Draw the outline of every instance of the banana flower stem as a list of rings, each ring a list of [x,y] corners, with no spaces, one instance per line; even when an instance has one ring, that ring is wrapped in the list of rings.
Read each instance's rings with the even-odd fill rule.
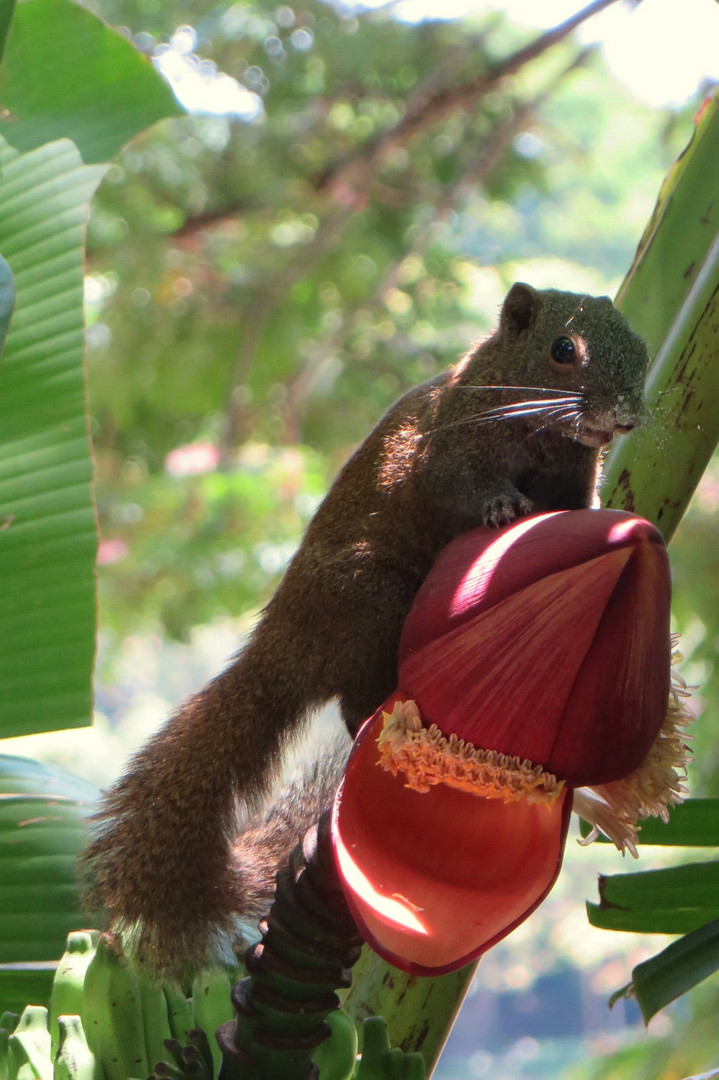
[[[329,814],[325,814],[305,835],[303,842],[295,848],[285,869],[278,874],[276,895],[267,917],[260,924],[262,940],[250,948],[244,961],[250,976],[234,985],[231,996],[238,1018],[218,1029],[217,1038],[224,1054],[220,1080],[312,1080],[318,1075],[311,1056],[329,1032],[324,1017],[340,1004],[335,990],[350,987],[351,969],[359,957],[362,941],[345,901],[335,870],[330,841]]]

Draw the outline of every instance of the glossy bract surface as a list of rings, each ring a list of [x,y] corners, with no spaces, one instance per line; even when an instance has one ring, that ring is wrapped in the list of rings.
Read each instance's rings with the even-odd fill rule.
[[[551,888],[560,869],[574,787],[609,783],[629,774],[642,762],[657,737],[667,711],[670,662],[668,559],[662,537],[650,523],[625,512],[589,510],[537,515],[500,530],[479,529],[458,538],[442,552],[408,614],[401,642],[397,691],[360,730],[334,809],[333,834],[336,860],[347,898],[367,941],[394,965],[416,973],[435,974],[462,966],[504,936],[533,911]]]

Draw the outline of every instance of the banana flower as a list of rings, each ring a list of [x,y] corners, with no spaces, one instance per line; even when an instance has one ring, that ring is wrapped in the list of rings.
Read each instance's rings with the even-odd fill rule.
[[[432,568],[406,620],[400,644],[397,690],[359,731],[334,807],[332,831],[335,860],[348,902],[364,938],[390,963],[413,974],[441,974],[467,964],[525,920],[550,891],[560,870],[572,807],[634,855],[639,820],[648,815],[666,816],[668,807],[682,799],[686,752],[682,728],[690,717],[683,702],[686,686],[671,676],[670,575],[664,539],[651,523],[627,512],[579,510],[536,515],[499,530],[477,529],[450,542]]]

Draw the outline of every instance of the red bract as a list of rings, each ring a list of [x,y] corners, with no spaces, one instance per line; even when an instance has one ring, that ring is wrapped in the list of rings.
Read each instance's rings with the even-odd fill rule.
[[[666,713],[670,673],[670,578],[666,549],[659,530],[642,518],[618,511],[587,510],[536,515],[498,533],[482,530],[463,535],[444,549],[407,617],[400,647],[399,687],[417,702],[426,725],[436,722],[441,730],[477,745],[536,762],[574,786],[602,783],[624,777],[641,763],[655,739]]]
[[[574,511],[534,516],[500,531],[481,529],[458,538],[444,550],[419,593],[406,622],[400,646],[398,691],[360,731],[336,802],[333,825],[336,859],[346,894],[360,926],[373,947],[397,966],[422,974],[448,971],[467,963],[525,919],[550,890],[560,867],[574,787],[611,784],[639,767],[654,744],[668,710],[670,661],[668,560],[661,536],[651,524],[631,514],[609,511]]]
[[[399,968],[416,974],[437,975],[463,966],[522,922],[549,892],[559,872],[572,805],[572,790],[564,788],[552,804],[522,799],[509,805],[500,799],[485,798],[441,784],[421,793],[407,786],[402,774],[395,775],[378,765],[377,741],[385,719],[381,711],[361,730],[335,805],[333,828],[335,855],[348,902],[363,936],[380,955]]]

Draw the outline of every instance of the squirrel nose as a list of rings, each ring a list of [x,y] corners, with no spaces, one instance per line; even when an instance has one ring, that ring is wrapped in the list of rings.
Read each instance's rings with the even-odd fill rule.
[[[643,412],[641,402],[634,401],[628,402],[620,398],[613,412],[615,425],[615,432],[619,434],[625,434],[630,432],[643,424]]]
[[[615,434],[627,434],[636,428],[640,426],[642,422],[640,418],[636,416],[626,417],[620,417],[618,414],[615,424]]]
[[[620,405],[616,406],[607,406],[604,410],[599,410],[591,416],[592,426],[601,427],[616,434],[625,434],[642,425],[642,416],[635,410]]]

